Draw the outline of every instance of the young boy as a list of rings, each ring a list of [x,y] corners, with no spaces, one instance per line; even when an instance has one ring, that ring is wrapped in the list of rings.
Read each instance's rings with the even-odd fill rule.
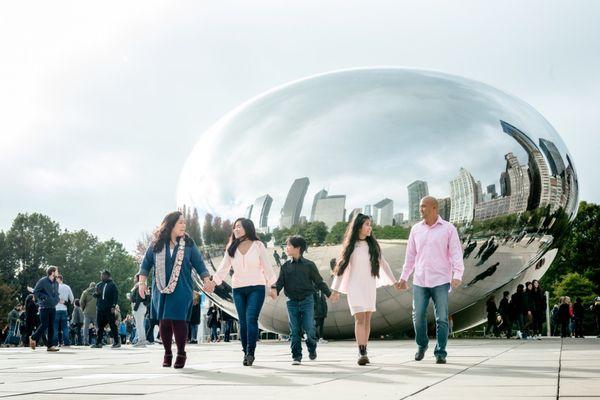
[[[301,365],[302,351],[301,341],[303,330],[307,336],[306,343],[309,353],[309,359],[314,360],[317,356],[316,350],[317,342],[314,320],[314,299],[313,294],[316,286],[329,298],[332,292],[322,278],[315,264],[311,261],[304,258],[303,254],[307,248],[306,240],[300,236],[289,236],[286,242],[286,252],[289,258],[282,266],[277,282],[271,288],[273,297],[279,294],[281,290],[285,289],[285,294],[288,298],[287,305],[291,337],[292,365]]]

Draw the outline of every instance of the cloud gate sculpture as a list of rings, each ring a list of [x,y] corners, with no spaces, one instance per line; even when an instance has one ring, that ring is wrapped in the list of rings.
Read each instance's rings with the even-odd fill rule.
[[[187,205],[227,220],[246,215],[264,233],[322,221],[328,230],[359,212],[372,215],[374,223],[388,230],[395,226],[409,228],[418,218],[418,201],[426,194],[439,198],[441,217],[457,225],[463,244],[465,271],[462,285],[449,296],[449,308],[455,331],[472,327],[485,318],[485,300],[493,293],[499,300],[504,290],[514,291],[517,284],[542,277],[557,253],[556,243],[575,216],[578,202],[578,181],[572,158],[560,137],[544,117],[522,100],[482,83],[438,72],[393,68],[370,68],[338,71],[310,77],[278,87],[252,99],[231,111],[200,137],[181,174],[177,196],[179,206]],[[411,292],[397,292],[392,286],[378,289],[377,310],[372,319],[372,335],[412,332]],[[326,338],[354,337],[354,324],[344,295],[338,303],[330,304],[325,326]],[[281,333],[289,332],[284,295],[266,300],[259,321],[264,329]],[[310,247],[306,256],[317,264],[324,279],[331,284],[330,260],[339,257],[340,245],[334,242]],[[401,272],[406,248],[406,238],[380,239],[382,250],[398,278]],[[221,307],[235,316],[229,280],[209,297]],[[267,247],[277,274],[281,247],[271,241]],[[209,254],[209,271],[218,266],[224,249]]]

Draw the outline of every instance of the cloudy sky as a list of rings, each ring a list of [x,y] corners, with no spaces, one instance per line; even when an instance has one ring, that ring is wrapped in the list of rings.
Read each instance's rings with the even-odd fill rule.
[[[600,203],[600,192],[594,162],[600,152],[598,101],[600,97],[600,4],[592,1],[558,2],[460,2],[460,6],[446,2],[353,1],[253,2],[96,2],[40,2],[4,2],[0,7],[0,192],[0,229],[7,230],[18,212],[43,212],[71,230],[84,228],[104,239],[115,237],[131,249],[140,234],[153,228],[167,211],[175,207],[179,175],[189,154],[204,132],[221,117],[245,101],[269,89],[306,76],[339,69],[370,66],[400,66],[441,71],[481,81],[519,97],[539,111],[561,135],[578,169],[581,199]]]

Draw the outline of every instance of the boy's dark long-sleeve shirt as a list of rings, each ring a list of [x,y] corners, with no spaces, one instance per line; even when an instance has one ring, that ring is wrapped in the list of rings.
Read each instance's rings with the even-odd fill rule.
[[[328,297],[331,295],[331,291],[327,285],[323,280],[316,266],[313,262],[302,257],[297,260],[290,259],[282,265],[277,282],[271,287],[276,289],[278,294],[284,289],[287,297],[292,300],[300,301],[313,294],[315,287],[319,289]]]

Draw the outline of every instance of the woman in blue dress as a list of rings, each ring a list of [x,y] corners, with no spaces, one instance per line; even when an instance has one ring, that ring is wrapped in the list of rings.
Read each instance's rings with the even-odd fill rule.
[[[142,262],[139,273],[139,293],[141,297],[145,298],[147,278],[153,268],[151,308],[150,312],[151,318],[159,320],[159,329],[165,352],[163,362],[163,367],[171,367],[173,356],[171,348],[173,335],[177,346],[177,356],[173,368],[183,368],[186,361],[185,345],[187,340],[187,323],[190,319],[193,299],[193,289],[192,270],[197,271],[204,283],[203,291],[212,292],[214,285],[206,268],[201,255],[193,240],[185,233],[186,227],[186,222],[182,213],[177,211],[168,214],[154,234],[154,239]]]

